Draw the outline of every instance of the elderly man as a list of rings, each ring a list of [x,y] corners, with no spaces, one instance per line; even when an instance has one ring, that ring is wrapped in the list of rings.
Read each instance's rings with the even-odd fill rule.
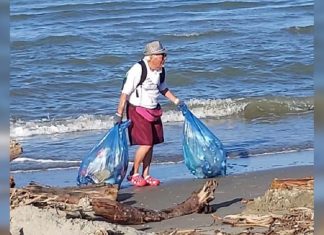
[[[150,166],[152,159],[154,145],[164,142],[163,126],[161,120],[162,110],[158,100],[160,93],[176,105],[184,104],[167,88],[164,65],[167,57],[167,52],[160,41],[152,41],[145,46],[144,53],[144,58],[140,61],[132,66],[127,73],[125,78],[120,97],[118,108],[115,117],[115,122],[120,123],[122,119],[125,107],[127,118],[131,120],[131,124],[128,129],[129,139],[131,145],[139,145],[135,154],[133,167],[128,178],[133,185],[141,187],[148,185],[156,186],[160,184],[160,180],[155,178],[150,175]],[[139,169],[142,163],[142,174],[139,173]]]

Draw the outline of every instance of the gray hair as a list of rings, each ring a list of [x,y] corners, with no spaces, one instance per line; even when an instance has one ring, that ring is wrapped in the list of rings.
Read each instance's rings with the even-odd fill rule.
[[[152,59],[152,55],[147,55],[145,56],[144,56],[143,60],[144,60],[148,62]]]

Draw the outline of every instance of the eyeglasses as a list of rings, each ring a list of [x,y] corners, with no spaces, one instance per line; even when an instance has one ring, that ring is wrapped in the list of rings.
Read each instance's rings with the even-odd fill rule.
[[[156,54],[156,56],[157,56],[161,55],[164,60],[167,56],[167,54],[166,53],[162,53],[160,54]]]

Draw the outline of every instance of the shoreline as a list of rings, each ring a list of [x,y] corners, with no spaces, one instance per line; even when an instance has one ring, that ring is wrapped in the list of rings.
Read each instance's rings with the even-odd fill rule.
[[[227,215],[240,214],[246,206],[242,203],[243,199],[249,200],[264,195],[274,178],[300,178],[314,176],[314,151],[279,153],[247,158],[228,159],[228,175],[214,178],[219,184],[215,191],[214,200],[210,202],[211,212],[207,214],[201,213],[195,213],[153,223],[147,223],[140,225],[130,225],[126,226],[108,223],[103,221],[69,220],[58,216],[50,210],[41,210],[32,206],[20,208],[11,215],[16,222],[11,223],[17,232],[19,227],[24,227],[25,235],[35,235],[34,227],[38,228],[37,233],[46,235],[55,234],[70,234],[89,235],[90,230],[94,230],[98,227],[127,231],[125,234],[153,234],[158,233],[169,234],[174,231],[189,230],[196,230],[197,234],[215,234],[216,230],[231,234],[238,234],[247,229],[247,227],[234,227],[224,224],[220,220],[216,220],[212,215],[222,218]],[[199,190],[208,179],[197,179],[189,172],[184,163],[174,163],[170,164],[153,164],[151,168],[151,174],[161,180],[161,184],[157,187],[148,186],[140,188],[133,187],[125,178],[118,194],[118,201],[127,205],[155,210],[167,209],[185,201],[195,191]],[[12,174],[15,179],[17,188],[26,186],[32,181],[42,185],[57,187],[76,186],[76,180],[78,168],[61,170],[50,170],[35,172],[16,173]],[[46,224],[48,220],[50,224],[50,234],[47,229],[37,227],[38,223]],[[254,227],[255,233],[265,228]],[[20,233],[11,233],[16,235]]]
[[[116,231],[124,231],[124,234],[153,234],[160,233],[169,234],[174,231],[189,230],[196,230],[197,234],[215,234],[216,230],[232,234],[237,234],[247,229],[249,227],[234,227],[224,224],[219,220],[215,220],[212,214],[221,217],[228,215],[239,214],[244,210],[245,206],[241,201],[244,199],[252,199],[264,195],[274,178],[300,178],[314,176],[313,166],[291,166],[282,168],[251,172],[224,176],[215,178],[219,184],[215,191],[215,198],[209,204],[212,211],[208,213],[195,213],[157,222],[148,223],[140,225],[120,225],[99,221],[90,221],[79,219],[67,219],[60,217],[58,212],[53,209],[46,209],[42,210],[32,206],[23,207],[19,207],[11,211],[11,227],[12,235],[18,235],[18,232],[22,227],[25,235],[40,234],[75,234],[84,235],[93,234],[98,228]],[[193,179],[191,178],[165,182],[157,187],[144,187],[140,188],[130,187],[121,188],[118,194],[118,201],[127,205],[155,210],[167,209],[186,200],[191,194],[191,193],[200,189],[207,179]],[[263,228],[255,226],[253,232],[262,231]],[[45,223],[48,223],[49,227],[41,226]]]
[[[237,158],[233,159],[229,158],[227,161],[227,176],[237,175],[252,172],[264,171],[267,170],[284,168],[294,166],[310,166],[314,164],[314,150],[310,150],[306,151],[294,152],[277,153],[244,158]],[[78,167],[62,169],[51,169],[38,171],[20,172],[9,172],[15,179],[16,187],[24,187],[33,181],[40,184],[57,187],[76,186],[76,180],[78,172]],[[195,178],[188,170],[183,162],[179,163],[151,164],[151,174],[160,179],[163,184],[166,183],[184,179],[186,180],[195,179]],[[133,187],[124,178],[121,188]],[[129,163],[128,171],[130,170],[132,165]]]

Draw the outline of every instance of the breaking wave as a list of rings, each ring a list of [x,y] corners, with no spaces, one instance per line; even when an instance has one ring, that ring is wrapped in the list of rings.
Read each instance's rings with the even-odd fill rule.
[[[207,119],[214,119],[229,118],[233,117],[248,120],[252,120],[262,118],[280,118],[289,115],[297,115],[314,111],[314,104],[313,97],[256,97],[254,98],[248,98],[208,99],[192,99],[186,102],[190,109],[198,118]],[[68,118],[60,120],[32,120],[28,121],[20,120],[10,120],[10,137],[24,137],[38,135],[45,135],[66,133],[84,131],[108,129],[114,125],[113,115],[91,115],[85,114],[75,118]],[[161,120],[165,123],[179,122],[184,120],[181,113],[171,106],[166,106]]]

